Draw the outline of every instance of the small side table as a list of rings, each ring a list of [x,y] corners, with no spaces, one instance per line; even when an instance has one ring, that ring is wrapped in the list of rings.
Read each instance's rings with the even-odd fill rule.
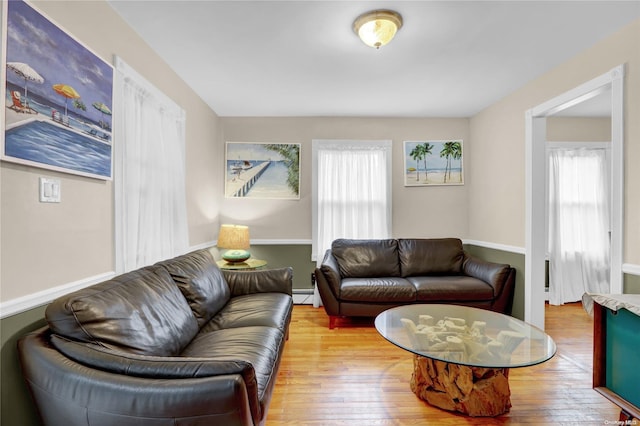
[[[216,262],[219,268],[223,270],[254,270],[259,269],[267,265],[267,262],[264,260],[250,258],[244,262],[230,263],[224,260],[219,260]]]

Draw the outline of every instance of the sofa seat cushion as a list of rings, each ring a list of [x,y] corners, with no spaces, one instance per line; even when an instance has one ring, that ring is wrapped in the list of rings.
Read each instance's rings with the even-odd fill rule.
[[[343,301],[372,302],[412,302],[416,300],[416,287],[411,283],[405,279],[397,277],[384,277],[380,278],[345,278],[342,280],[339,297]]]
[[[199,328],[206,324],[226,304],[230,297],[230,289],[223,274],[218,267],[211,253],[206,249],[201,249],[157,264],[166,268],[173,278],[189,304],[198,322]]]
[[[157,266],[151,266],[124,274],[105,282],[88,287],[58,298],[47,307],[45,316],[53,333],[76,340],[101,345],[105,347],[144,355],[165,356],[177,356],[198,333],[198,325],[187,302],[166,270]]]
[[[417,288],[417,300],[434,302],[441,301],[478,301],[491,300],[494,298],[493,287],[479,279],[467,276],[430,276],[428,277],[414,277],[406,278]]]
[[[401,273],[402,277],[416,276],[439,275],[461,275],[464,256],[462,241],[456,238],[441,238],[439,239],[398,239],[399,258]]]
[[[208,323],[201,330],[202,333],[231,328],[254,326],[260,326],[273,327],[285,332],[289,323],[292,309],[292,299],[289,295],[282,293],[255,293],[231,298],[225,307]]]
[[[258,388],[258,399],[262,402],[266,390],[275,378],[278,362],[284,343],[284,333],[275,328],[269,327],[254,326],[220,330],[206,333],[201,333],[186,347],[181,356],[205,358],[209,361],[243,361],[248,362],[254,367]]]
[[[332,242],[331,250],[338,263],[341,277],[351,278],[386,277],[400,277],[400,267],[398,263],[398,248],[397,241],[393,239],[373,240],[345,239],[338,239]]]

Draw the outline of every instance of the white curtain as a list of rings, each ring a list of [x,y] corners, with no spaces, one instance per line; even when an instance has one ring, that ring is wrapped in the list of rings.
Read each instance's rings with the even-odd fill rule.
[[[120,59],[116,58],[116,82],[115,97],[117,102],[115,126],[116,125],[114,181],[116,196],[116,268],[118,272],[126,272],[185,252],[188,248],[188,236],[185,188],[185,112],[176,104]]]
[[[556,148],[549,151],[549,304],[559,305],[580,300],[585,292],[609,293],[610,252],[609,225],[609,183],[606,150],[589,148],[569,149]]]
[[[370,239],[387,238],[391,237],[391,141],[314,141],[314,230],[312,256],[320,266],[326,251],[336,238]],[[316,290],[313,304],[319,307],[319,296]]]

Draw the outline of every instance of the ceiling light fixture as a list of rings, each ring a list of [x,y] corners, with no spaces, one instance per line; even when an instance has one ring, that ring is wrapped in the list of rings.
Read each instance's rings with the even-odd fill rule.
[[[403,23],[402,16],[395,11],[387,10],[374,10],[361,15],[354,21],[353,28],[354,31],[366,45],[377,48],[378,49],[391,41],[398,30],[402,27]]]

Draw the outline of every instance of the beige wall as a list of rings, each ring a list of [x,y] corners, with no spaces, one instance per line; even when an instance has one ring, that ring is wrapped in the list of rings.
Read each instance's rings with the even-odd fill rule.
[[[467,232],[468,210],[467,206],[468,186],[404,187],[403,176],[403,140],[437,140],[462,139],[465,171],[473,167],[473,141],[469,140],[468,119],[402,118],[338,118],[316,117],[312,118],[222,118],[225,140],[232,142],[276,142],[301,144],[301,183],[300,200],[293,201],[242,199],[225,199],[222,205],[221,220],[250,225],[252,239],[311,239],[311,168],[312,156],[311,143],[313,139],[328,139],[393,140],[393,232],[395,237],[434,237],[455,236],[465,239]]]
[[[0,226],[1,238],[0,261],[0,301],[6,301],[111,271],[114,267],[113,222],[113,183],[3,162],[0,165]],[[119,56],[185,109],[187,114],[186,145],[187,171],[187,195],[190,245],[198,245],[214,239],[221,198],[219,194],[222,182],[217,163],[221,154],[221,130],[218,117],[202,101],[115,13],[106,2],[98,1],[66,2],[47,1],[31,3],[42,12],[108,62],[112,63],[113,54]],[[61,179],[62,202],[58,204],[38,203],[38,180],[39,176],[51,176]]]
[[[470,170],[469,203],[469,239],[488,241],[521,247],[525,246],[525,111],[540,104],[604,73],[621,64],[626,64],[625,91],[625,237],[624,262],[640,265],[640,169],[636,165],[640,163],[640,84],[640,19],[613,35],[533,81],[471,118],[470,127],[470,136],[473,141],[473,166]]]

